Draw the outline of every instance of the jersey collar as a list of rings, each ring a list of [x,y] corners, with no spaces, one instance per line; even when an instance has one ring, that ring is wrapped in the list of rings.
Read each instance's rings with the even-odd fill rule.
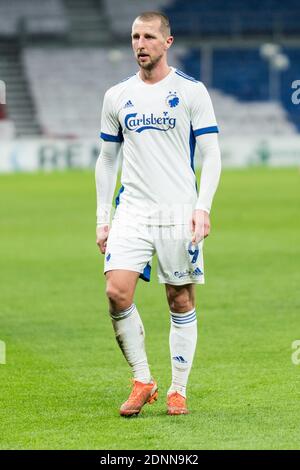
[[[139,83],[144,86],[147,87],[152,87],[159,86],[167,82],[175,72],[176,69],[174,67],[170,66],[170,72],[161,80],[153,84],[150,84],[143,81],[140,76],[140,72],[137,72],[136,76]]]

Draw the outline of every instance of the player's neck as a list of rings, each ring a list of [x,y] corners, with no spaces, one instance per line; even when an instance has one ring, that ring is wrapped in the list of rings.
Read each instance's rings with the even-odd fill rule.
[[[150,84],[154,84],[162,80],[169,74],[171,70],[170,66],[166,63],[160,65],[149,71],[141,68],[139,74],[141,79],[146,83]]]

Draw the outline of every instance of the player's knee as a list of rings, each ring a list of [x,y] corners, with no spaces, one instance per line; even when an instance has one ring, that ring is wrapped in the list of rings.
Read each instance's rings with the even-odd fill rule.
[[[129,306],[130,306],[131,302],[129,298],[128,293],[125,289],[118,285],[116,285],[111,282],[107,284],[106,293],[108,299],[110,303],[113,308],[119,311],[125,309]]]
[[[187,289],[185,289],[178,292],[179,291],[172,291],[168,293],[168,301],[171,312],[184,313],[190,310],[194,307],[193,299],[190,293]]]

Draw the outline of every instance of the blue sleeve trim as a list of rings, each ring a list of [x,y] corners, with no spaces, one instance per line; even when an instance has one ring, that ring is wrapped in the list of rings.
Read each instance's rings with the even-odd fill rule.
[[[104,141],[113,142],[123,142],[123,137],[122,132],[118,132],[120,133],[116,136],[115,136],[101,132],[100,136]]]
[[[219,130],[217,126],[211,126],[209,127],[204,128],[200,129],[197,129],[192,132],[194,132],[194,136],[196,137],[200,135],[211,133],[219,133]]]

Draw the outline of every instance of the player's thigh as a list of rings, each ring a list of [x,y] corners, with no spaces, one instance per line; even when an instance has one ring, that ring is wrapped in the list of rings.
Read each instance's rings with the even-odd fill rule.
[[[158,259],[158,278],[160,283],[177,286],[183,286],[189,284],[204,284],[204,278],[203,247],[203,241],[196,245],[192,245],[191,240],[191,235],[188,227],[182,226],[171,226],[167,227],[162,227],[159,237],[154,241]]]
[[[121,310],[130,306],[132,302],[137,281],[139,277],[145,278],[145,271],[150,275],[152,257],[154,248],[152,241],[145,229],[138,226],[129,226],[114,219],[108,238],[106,251],[105,255],[104,270],[107,282],[106,293],[112,307],[116,309]]]

